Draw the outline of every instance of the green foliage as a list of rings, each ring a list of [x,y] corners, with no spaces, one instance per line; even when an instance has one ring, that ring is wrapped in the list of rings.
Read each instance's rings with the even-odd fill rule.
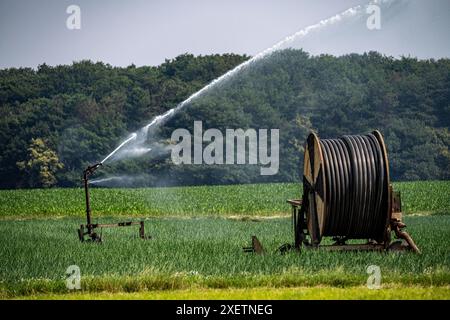
[[[26,173],[27,181],[27,185],[31,187],[50,187],[56,184],[56,180],[55,173],[64,167],[62,163],[60,163],[57,155],[53,150],[49,149],[45,143],[41,138],[32,139],[29,147],[28,148],[28,159],[17,163],[18,168]]]
[[[256,166],[173,166],[168,159],[146,158],[122,162],[103,168],[102,172],[109,174],[148,174],[146,185],[183,185],[278,182],[299,181],[303,155],[302,145],[309,131],[314,130],[323,138],[365,133],[378,128],[385,136],[389,153],[392,177],[397,180],[450,179],[450,132],[450,59],[420,60],[409,58],[393,59],[374,52],[360,55],[354,54],[338,57],[326,55],[312,56],[300,50],[282,50],[242,70],[239,74],[202,96],[181,112],[158,131],[158,139],[167,140],[175,128],[186,128],[192,130],[193,120],[202,120],[205,128],[280,128],[280,170],[277,175],[261,177]],[[157,67],[113,67],[107,64],[84,61],[52,67],[43,64],[36,70],[25,68],[0,69],[0,188],[13,188],[23,186],[23,182],[30,179],[15,165],[27,158],[27,148],[31,139],[43,138],[50,149],[55,150],[64,167],[56,176],[58,186],[75,186],[79,184],[81,172],[86,166],[103,158],[130,132],[138,129],[155,116],[173,107],[214,79],[249,58],[231,54],[203,56],[184,54]]]
[[[81,285],[85,293],[104,292],[135,292],[139,291],[210,288],[246,288],[265,287],[276,288],[322,286],[342,287],[365,286],[368,277],[366,270],[369,265],[379,265],[382,272],[382,285],[388,287],[395,285],[435,287],[448,285],[450,281],[449,259],[450,233],[450,216],[406,217],[408,230],[422,251],[421,255],[411,253],[347,252],[332,252],[316,250],[307,250],[281,255],[275,251],[281,243],[292,242],[291,222],[289,218],[275,219],[264,219],[255,221],[217,218],[153,218],[146,221],[146,231],[153,236],[153,240],[143,241],[137,237],[138,229],[133,227],[103,230],[104,242],[100,245],[79,242],[74,227],[80,223],[79,219],[61,219],[18,221],[0,221],[0,293],[8,297],[44,293],[68,293],[64,280],[66,267],[76,264],[81,270]],[[250,244],[250,235],[257,235],[267,250],[267,254],[263,256],[242,253],[242,247]],[[118,221],[104,218],[104,222]]]
[[[132,216],[203,216],[207,215],[220,216],[265,216],[289,214],[289,206],[286,202],[287,199],[301,199],[301,185],[297,183],[283,183],[281,184],[256,184],[220,186],[204,186],[184,187],[119,189],[109,188],[91,188],[91,204],[94,216],[98,217],[114,215]],[[48,190],[43,189],[25,190],[0,190],[0,219],[25,218],[35,217],[82,216],[85,210],[84,189],[58,188]],[[422,181],[394,183],[395,190],[401,191],[402,198],[403,212],[407,214],[415,213],[438,214],[444,212],[450,212],[450,181]]]
[[[109,300],[126,300],[130,299],[137,300],[200,300],[204,299],[213,300],[247,300],[251,299],[260,300],[448,300],[450,296],[448,286],[436,286],[432,287],[420,286],[394,285],[390,284],[389,286],[380,290],[369,289],[365,286],[343,287],[335,287],[322,285],[311,287],[287,287],[281,288],[267,287],[214,289],[193,287],[189,289],[125,292],[121,290],[113,293],[109,292],[95,292],[91,293],[81,292],[70,293],[36,294],[28,296],[20,296],[19,299],[31,299],[54,300],[68,299],[69,300],[96,300],[100,299]]]
[[[69,265],[78,265],[81,270],[82,294],[129,292],[146,292],[163,289],[166,297],[175,290],[272,288],[283,290],[287,288],[319,286],[332,289],[364,287],[368,277],[366,270],[369,265],[379,265],[382,272],[382,292],[386,295],[385,288],[399,288],[399,293],[419,286],[421,294],[428,295],[432,288],[445,287],[439,296],[447,297],[450,280],[449,260],[450,233],[449,181],[396,183],[394,188],[402,191],[403,207],[408,213],[421,213],[404,217],[408,231],[422,251],[420,255],[411,253],[337,252],[309,250],[281,255],[275,251],[282,243],[291,243],[293,238],[291,220],[287,217],[274,217],[273,213],[290,213],[285,199],[300,196],[299,184],[282,184],[139,189],[93,189],[92,202],[95,222],[118,222],[146,214],[146,233],[152,235],[152,240],[140,240],[137,227],[102,229],[104,242],[100,245],[79,242],[75,229],[84,218],[83,189],[66,189],[0,190],[0,298],[31,296],[38,294],[68,293],[65,283],[65,271]],[[250,235],[257,235],[268,252],[263,256],[244,254],[241,248],[250,244]],[[332,239],[324,239],[324,244],[332,243]]]

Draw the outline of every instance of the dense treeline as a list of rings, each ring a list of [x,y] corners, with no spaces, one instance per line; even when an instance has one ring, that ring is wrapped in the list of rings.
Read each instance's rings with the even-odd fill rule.
[[[116,162],[101,171],[105,174],[128,174],[139,179],[132,179],[134,185],[199,184],[238,183],[276,181],[299,181],[303,141],[310,130],[316,130],[322,138],[354,133],[363,133],[378,129],[384,133],[388,145],[392,176],[397,180],[450,179],[449,127],[450,123],[450,59],[420,61],[412,58],[393,59],[374,53],[336,57],[326,55],[313,57],[300,50],[284,50],[274,54],[268,59],[256,63],[230,80],[210,91],[169,121],[157,134],[162,139],[168,139],[174,128],[186,128],[192,131],[193,120],[203,120],[204,127],[225,128],[280,128],[280,172],[273,176],[260,176],[258,166],[173,166],[168,156],[148,157]],[[195,57],[186,53],[157,67],[135,67],[119,68],[83,60],[68,66],[51,67],[44,64],[35,70],[27,68],[0,70],[0,188],[79,185],[82,168],[108,154],[128,133],[139,128],[155,116],[171,108],[214,79],[249,58],[232,54]]]

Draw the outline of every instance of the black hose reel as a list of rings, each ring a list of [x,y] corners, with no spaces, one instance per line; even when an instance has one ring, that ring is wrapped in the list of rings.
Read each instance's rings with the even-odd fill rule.
[[[331,237],[335,241],[333,245],[319,246],[323,248],[342,250],[369,250],[410,249],[418,253],[419,250],[410,236],[402,230],[406,226],[402,221],[400,193],[393,191],[390,181],[387,152],[383,137],[378,130],[366,135],[349,135],[334,139],[320,139],[314,132],[309,135],[305,144],[303,175],[303,196],[301,200],[288,200],[292,207],[292,215],[294,230],[294,248],[299,249],[303,246],[317,248],[324,237]],[[363,244],[346,244],[347,240],[362,239],[368,240]],[[391,242],[391,232],[395,232],[396,237],[405,241]]]

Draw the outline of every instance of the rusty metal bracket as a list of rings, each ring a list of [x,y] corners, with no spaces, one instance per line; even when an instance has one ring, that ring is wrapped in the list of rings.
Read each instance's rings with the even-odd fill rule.
[[[410,235],[405,231],[401,230],[406,227],[406,225],[400,221],[392,221],[391,226],[391,227],[395,234],[397,238],[405,240],[408,246],[394,246],[395,243],[390,246],[391,249],[396,250],[401,249],[399,248],[409,249],[416,253],[421,253],[420,249],[417,246]]]
[[[409,249],[416,253],[421,253],[420,249],[417,246],[410,235],[405,231],[401,230],[406,228],[406,224],[402,222],[402,217],[401,196],[400,192],[394,192],[391,187],[392,201],[391,213],[390,226],[390,230],[394,231],[397,238],[405,240],[408,246],[399,245],[395,243],[390,244],[389,249],[394,250]]]
[[[243,247],[244,252],[249,253],[264,254],[265,252],[265,251],[261,243],[256,236],[252,236],[252,246],[250,247]]]
[[[135,222],[129,221],[110,224],[97,224],[85,225],[81,224],[78,230],[78,235],[81,242],[87,241],[98,242],[102,242],[102,229],[104,228],[121,227],[125,227],[130,226],[139,225],[139,237],[142,239],[151,239],[151,236],[145,235],[145,230],[144,226],[145,222],[143,221]],[[101,231],[100,234],[96,233],[94,229],[100,228]],[[88,236],[88,238],[85,237]]]

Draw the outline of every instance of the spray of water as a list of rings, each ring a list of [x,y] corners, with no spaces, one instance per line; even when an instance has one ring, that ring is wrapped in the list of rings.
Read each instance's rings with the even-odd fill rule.
[[[88,182],[92,185],[108,187],[125,186],[131,187],[134,186],[145,178],[141,176],[122,175],[120,176],[108,176],[104,178],[94,179]]]
[[[144,154],[151,150],[144,146],[148,137],[149,129],[160,125],[167,121],[179,111],[196,99],[203,95],[214,87],[230,79],[240,72],[258,61],[266,58],[275,52],[288,47],[289,44],[317,31],[340,22],[351,17],[356,17],[365,14],[365,8],[368,6],[358,5],[313,25],[307,27],[285,38],[277,43],[273,46],[261,52],[217,78],[201,89],[193,94],[173,108],[161,115],[157,116],[148,124],[134,134],[136,139],[121,150],[120,154],[110,159],[116,160],[134,157]],[[114,155],[125,143],[132,139],[129,139],[123,143],[107,157],[103,161]],[[376,0],[371,3],[384,3],[394,1],[392,0]]]
[[[141,187],[147,186],[148,181],[153,178],[149,175],[143,174],[136,175],[132,175],[106,176],[102,178],[93,179],[88,182],[92,185],[106,187],[136,187],[143,186]],[[158,180],[159,183],[164,182],[159,179]]]
[[[112,156],[118,151],[125,145],[129,142],[137,137],[137,133],[133,133],[124,141],[115,149],[101,161],[102,164]]]
[[[91,184],[97,185],[101,185],[108,184],[109,182],[116,181],[121,181],[122,179],[122,177],[118,176],[114,177],[103,178],[95,179],[88,182]]]

